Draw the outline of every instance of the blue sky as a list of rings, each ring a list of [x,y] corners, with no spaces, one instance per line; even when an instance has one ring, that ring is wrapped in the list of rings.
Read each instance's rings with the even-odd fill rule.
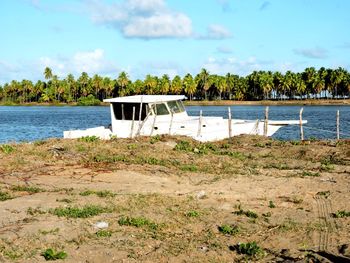
[[[244,76],[255,70],[268,70],[285,72],[286,70],[301,71],[310,66],[336,68],[340,66],[350,70],[350,21],[349,17],[350,1],[345,0],[168,0],[0,0],[0,85],[13,79],[19,80],[26,79],[36,80],[42,79],[45,66],[51,67],[54,73],[63,78],[69,73],[79,76],[83,70],[92,75],[96,73],[116,78],[121,71],[126,71],[132,79],[142,78],[147,74],[161,75],[168,74],[172,77],[177,73],[182,76],[187,73],[197,74],[204,67],[212,74],[224,74],[228,72]]]

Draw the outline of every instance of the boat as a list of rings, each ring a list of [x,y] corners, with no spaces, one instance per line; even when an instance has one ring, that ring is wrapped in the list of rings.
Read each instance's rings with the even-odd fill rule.
[[[286,125],[300,125],[300,120],[247,120],[218,117],[196,116],[189,116],[183,104],[183,100],[187,97],[183,95],[136,95],[105,99],[104,102],[110,103],[111,125],[107,128],[102,126],[83,130],[76,130],[64,131],[64,138],[80,138],[86,136],[96,136],[102,139],[119,138],[133,138],[139,136],[152,136],[166,134],[188,136],[200,142],[216,141],[235,136],[245,134],[271,136],[275,133],[282,127]],[[304,119],[303,124],[308,123]]]

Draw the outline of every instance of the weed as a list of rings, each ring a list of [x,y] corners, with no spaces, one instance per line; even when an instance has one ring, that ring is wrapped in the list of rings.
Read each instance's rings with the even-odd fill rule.
[[[95,194],[99,197],[103,198],[108,197],[114,197],[116,194],[108,190],[104,190],[102,191],[96,191]]]
[[[326,157],[322,160],[321,161],[321,165],[320,169],[324,171],[329,171],[334,170],[335,166],[334,168],[334,163],[335,163],[332,158],[332,156],[328,156]]]
[[[85,190],[87,191],[80,192],[79,195],[84,196],[88,196],[94,194],[95,194],[95,192],[91,190]]]
[[[274,202],[270,200],[269,203],[268,207],[270,208],[274,208],[277,206],[273,203]]]
[[[291,141],[289,142],[293,145],[301,145],[301,141]]]
[[[268,213],[263,213],[262,216],[266,218],[271,217],[272,213],[271,215],[271,212],[266,212]]]
[[[40,209],[42,208],[38,208],[40,207],[35,208],[29,207],[27,210],[27,214],[34,216],[35,215],[41,214],[45,214],[47,212]]]
[[[332,216],[335,218],[341,218],[350,217],[350,211],[340,210],[339,209],[336,213],[332,213]]]
[[[179,141],[175,147],[174,149],[178,151],[192,152],[193,150],[193,149],[191,145],[188,141]]]
[[[16,185],[17,186],[12,186],[11,189],[13,191],[18,191],[22,192],[35,193],[44,192],[44,190],[38,187],[32,186]]]
[[[96,236],[100,238],[109,237],[113,236],[112,235],[111,231],[105,230],[100,230],[96,232]]]
[[[99,137],[92,135],[94,136],[85,136],[78,139],[79,141],[84,142],[89,142],[87,143],[98,141],[99,139]]]
[[[234,225],[222,225],[218,227],[219,232],[220,232],[226,235],[234,235],[238,233],[239,233],[239,229],[238,226]]]
[[[199,212],[195,210],[190,210],[192,211],[189,211],[185,214],[187,218],[188,217],[199,217],[200,215],[200,213]]]
[[[8,193],[6,192],[2,192],[0,189],[0,201],[4,201],[9,200],[14,198]]]
[[[257,217],[258,219],[258,214],[252,211],[248,210],[243,210],[239,205],[239,210],[238,210],[234,212],[233,213],[237,215],[244,215],[250,218],[256,219]]]
[[[159,226],[155,223],[143,217],[122,217],[118,220],[118,224],[122,226],[133,226],[138,228],[141,227],[147,226],[155,231],[158,227]]]
[[[298,227],[298,223],[289,218],[287,218],[283,223],[278,226],[278,229],[282,230],[280,231],[285,231],[296,230]]]
[[[196,172],[198,171],[198,167],[196,165],[192,164],[187,164],[189,165],[183,165],[179,167],[181,171],[182,170],[183,171]]]
[[[3,153],[8,154],[12,153],[14,151],[14,147],[13,147],[10,145],[4,144],[0,146],[0,149]]]
[[[51,234],[57,234],[59,232],[59,228],[54,228],[56,229],[48,230],[39,230],[39,233],[44,235]]]
[[[137,144],[129,144],[128,146],[127,144],[127,149],[130,150],[138,149],[137,148]]]
[[[2,252],[4,256],[12,260],[16,260],[22,257],[23,255],[23,253],[17,251],[13,249],[12,249],[1,251],[1,246],[0,248],[0,252]]]
[[[47,249],[41,253],[41,257],[42,255],[47,261],[52,260],[64,259],[67,258],[67,253],[63,251],[56,251],[51,248],[49,248]]]
[[[154,135],[156,136],[152,136],[150,139],[150,144],[153,144],[159,141],[160,141],[161,138],[160,135]]]
[[[98,215],[102,213],[111,212],[111,209],[110,209],[96,205],[87,205],[81,208],[77,207],[59,207],[54,209],[50,209],[49,211],[50,213],[59,217],[76,218],[85,218],[92,217]]]
[[[250,256],[258,256],[263,255],[264,252],[262,248],[259,247],[255,241],[251,242],[245,243],[238,243],[238,244],[234,246],[230,246],[230,249],[236,251],[237,251],[238,254],[242,254]]]
[[[300,176],[305,177],[319,177],[320,175],[320,173],[316,172],[317,173],[313,173],[308,171],[303,171],[302,175]]]

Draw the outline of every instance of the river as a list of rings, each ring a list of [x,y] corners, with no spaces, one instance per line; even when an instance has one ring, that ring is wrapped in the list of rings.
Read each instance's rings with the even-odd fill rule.
[[[99,126],[107,126],[110,122],[110,116],[109,107],[98,106],[94,107],[60,106],[0,106],[0,143],[28,141],[32,141],[50,138],[62,138],[64,130],[89,128]],[[306,139],[332,139],[336,138],[336,111],[340,110],[340,126],[341,138],[350,138],[350,106],[342,105],[335,106],[304,106],[303,119],[307,120],[304,131]],[[265,106],[231,106],[232,116],[234,118],[255,120],[264,118]],[[299,114],[300,106],[270,106],[269,113],[269,119],[274,120],[282,120],[299,119]],[[227,117],[227,106],[187,106],[186,108],[189,115],[199,115],[199,111],[202,110],[204,116],[218,116]],[[299,139],[299,126],[287,126],[280,129],[272,138],[284,140],[295,140]]]

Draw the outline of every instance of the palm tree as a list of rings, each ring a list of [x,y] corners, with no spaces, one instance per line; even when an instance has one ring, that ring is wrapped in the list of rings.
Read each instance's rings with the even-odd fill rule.
[[[182,82],[183,84],[183,89],[188,96],[189,94],[189,99],[192,100],[193,98],[193,96],[196,91],[196,84],[191,74],[187,73],[189,74],[186,74]]]
[[[92,79],[91,82],[93,90],[94,88],[95,94],[95,98],[100,98],[99,94],[102,87],[102,83],[103,79],[99,75],[95,74]]]
[[[210,74],[207,70],[203,68],[200,73],[195,77],[198,78],[198,83],[197,81],[198,87],[203,94],[204,92],[204,99],[207,100],[207,92],[209,89],[211,85],[209,80]]]
[[[176,94],[181,94],[182,90],[182,81],[180,77],[181,76],[176,75],[173,79],[171,85],[171,93]]]
[[[159,84],[160,85],[159,89],[162,95],[163,94],[168,94],[169,91],[171,86],[171,82],[169,76],[166,74],[164,74],[161,78]]]
[[[53,76],[53,74],[51,68],[47,67],[44,69],[44,75],[45,79],[50,80]]]
[[[158,85],[158,78],[155,77],[148,74],[146,77],[144,81],[144,85],[146,93],[147,94],[152,95],[156,93],[156,89]]]
[[[127,93],[126,89],[130,81],[129,78],[128,74],[126,72],[122,71],[119,75],[117,81],[117,83],[119,90],[118,89],[119,96],[123,96],[127,94]]]

